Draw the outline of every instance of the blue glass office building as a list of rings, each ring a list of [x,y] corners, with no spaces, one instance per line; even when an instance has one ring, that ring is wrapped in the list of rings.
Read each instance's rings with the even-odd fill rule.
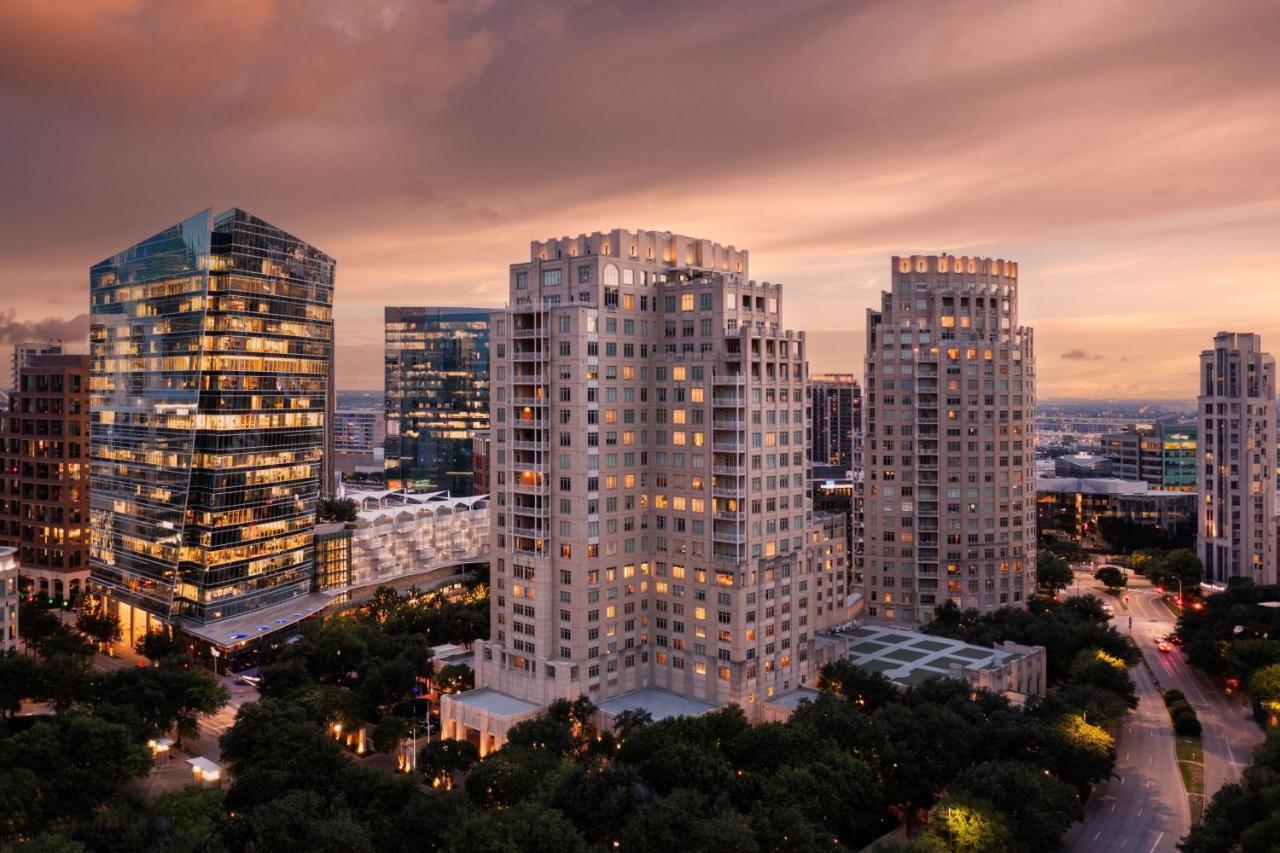
[[[386,424],[385,465],[388,489],[408,488],[419,491],[448,490],[457,497],[475,494],[473,467],[473,441],[477,432],[489,428],[489,309],[449,307],[389,307],[385,309],[385,372]]]
[[[217,214],[206,210],[94,265],[90,270],[91,574],[94,590],[117,609],[130,640],[157,622],[196,627],[254,613],[308,594],[313,582],[313,530],[321,477],[332,354],[334,259],[242,209]]]

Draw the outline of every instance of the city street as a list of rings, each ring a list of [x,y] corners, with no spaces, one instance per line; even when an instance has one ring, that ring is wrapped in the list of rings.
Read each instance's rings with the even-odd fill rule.
[[[1130,574],[1127,609],[1087,573],[1077,572],[1078,592],[1091,592],[1115,608],[1115,623],[1121,631],[1130,632],[1159,683],[1158,688],[1145,666],[1131,669],[1140,701],[1119,738],[1116,777],[1099,785],[1086,807],[1084,821],[1074,827],[1067,837],[1067,849],[1077,851],[1113,850],[1172,851],[1190,826],[1190,816],[1175,757],[1175,739],[1159,690],[1176,687],[1185,693],[1200,717],[1206,766],[1206,796],[1211,796],[1221,785],[1238,778],[1261,734],[1243,702],[1229,700],[1202,675],[1187,665],[1180,650],[1164,653],[1156,648],[1157,639],[1173,631],[1176,621],[1155,590],[1143,579]],[[1076,594],[1077,585],[1067,591]]]
[[[1248,703],[1242,698],[1228,697],[1203,674],[1188,665],[1181,650],[1161,654],[1155,647],[1154,638],[1173,631],[1175,620],[1154,589],[1143,580],[1131,578],[1130,606],[1134,619],[1134,636],[1164,689],[1175,688],[1182,690],[1195,709],[1203,726],[1202,740],[1205,758],[1206,797],[1210,797],[1223,785],[1239,779],[1244,768],[1248,766],[1253,749],[1262,741],[1264,735],[1253,720]],[[1122,629],[1124,617],[1117,613]],[[1143,625],[1150,629],[1141,631]]]

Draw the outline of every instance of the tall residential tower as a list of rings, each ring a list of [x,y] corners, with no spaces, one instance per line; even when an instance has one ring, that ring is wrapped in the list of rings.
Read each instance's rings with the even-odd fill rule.
[[[863,557],[868,616],[879,620],[926,621],[938,606],[952,599],[960,608],[986,610],[1021,604],[1035,589],[1036,504],[1034,490],[1034,443],[1035,375],[1032,329],[1017,324],[1018,266],[1013,261],[944,255],[892,258],[892,290],[883,293],[880,310],[868,310],[864,413],[864,458]]]
[[[1200,353],[1200,393],[1198,399],[1200,434],[1197,457],[1200,464],[1199,517],[1197,546],[1207,582],[1222,586],[1233,578],[1248,578],[1260,585],[1277,583],[1275,506],[1276,478],[1276,408],[1275,359],[1263,351],[1260,336],[1254,334],[1219,332],[1214,339],[1214,348]]]
[[[130,640],[160,621],[222,643],[244,638],[246,631],[226,626],[224,620],[247,615],[249,637],[277,629],[303,615],[291,602],[310,592],[313,580],[313,531],[324,449],[332,343],[333,258],[239,208],[214,215],[208,209],[113,256],[91,268],[91,570],[95,589],[116,607]],[[264,612],[279,604],[287,613]]]
[[[500,744],[510,723],[552,699],[585,694],[608,710],[654,698],[667,709],[737,702],[754,718],[762,700],[815,679],[823,651],[816,632],[847,617],[844,522],[838,517],[812,515],[806,488],[807,369],[804,335],[783,329],[781,286],[749,280],[747,251],[665,232],[617,230],[532,243],[530,259],[510,266],[510,307],[493,316],[491,487],[493,498],[491,635],[476,651],[478,691],[445,700],[445,735],[479,736],[482,750]]]

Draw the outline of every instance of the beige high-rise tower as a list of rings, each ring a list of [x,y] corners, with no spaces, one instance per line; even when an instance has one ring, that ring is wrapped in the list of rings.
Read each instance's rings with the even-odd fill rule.
[[[804,334],[783,329],[781,286],[748,279],[748,252],[712,242],[661,232],[617,230],[532,243],[530,260],[510,266],[510,306],[491,319],[492,622],[490,640],[477,646],[477,691],[444,702],[445,736],[479,736],[482,751],[502,744],[507,726],[555,698],[586,695],[598,703],[623,695],[684,711],[736,701],[753,717],[761,700],[815,679],[822,655],[815,633],[847,618],[846,549],[841,520],[812,514],[806,487],[806,358]]]
[[[1233,578],[1248,578],[1258,584],[1276,584],[1276,528],[1274,512],[1276,485],[1276,408],[1275,361],[1271,354],[1262,351],[1261,337],[1254,334],[1219,332],[1214,339],[1214,348],[1201,352],[1199,398],[1200,439],[1197,452],[1200,465],[1199,514],[1197,545],[1207,583],[1224,586]]]
[[[989,610],[1022,604],[1035,588],[1036,513],[1034,487],[1034,440],[1035,374],[1032,330],[1017,324],[1018,267],[1013,261],[944,255],[893,257],[891,290],[882,294],[881,310],[868,310],[864,400],[864,453],[863,574],[869,618],[886,621],[927,621],[936,607],[951,599],[963,609]]]

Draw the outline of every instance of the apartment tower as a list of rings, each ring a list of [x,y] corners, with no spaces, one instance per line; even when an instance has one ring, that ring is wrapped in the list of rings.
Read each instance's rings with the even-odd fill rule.
[[[0,544],[17,548],[17,561],[32,593],[53,603],[77,603],[89,584],[89,360],[87,355],[57,354],[32,354],[21,362],[9,413],[0,414]]]
[[[986,611],[1023,603],[1035,590],[1036,504],[1034,490],[1034,439],[1035,377],[1032,329],[1017,324],[1018,267],[1014,261],[944,255],[892,258],[891,290],[883,293],[880,310],[868,310],[864,414],[864,490],[862,553],[868,617],[885,621],[916,622],[928,620],[936,607],[950,600],[962,608]]]
[[[1276,408],[1275,361],[1271,354],[1263,352],[1259,334],[1220,332],[1214,337],[1214,347],[1200,353],[1200,393],[1198,399],[1200,438],[1197,454],[1201,473],[1197,543],[1206,582],[1222,586],[1234,578],[1247,578],[1260,585],[1277,583],[1274,506],[1276,487]]]
[[[476,705],[466,695],[446,710],[446,733],[490,725],[470,715],[498,714],[498,743],[515,710],[585,693],[595,702],[637,691],[655,690],[713,706],[735,701],[753,716],[761,699],[814,680],[821,658],[816,632],[846,615],[844,527],[838,518],[812,516],[806,488],[807,371],[804,335],[782,327],[782,286],[750,280],[746,250],[664,232],[616,230],[532,243],[530,259],[510,267],[510,305],[492,318],[491,489],[493,498],[491,635],[478,646]]]
[[[311,591],[313,580],[313,531],[325,447],[332,337],[333,258],[241,209],[214,215],[208,209],[91,267],[91,322],[90,332],[92,581],[120,615],[129,640],[158,623],[173,624],[222,644],[278,631],[303,615],[291,602]],[[202,627],[240,616],[249,617],[247,631],[204,631]]]

